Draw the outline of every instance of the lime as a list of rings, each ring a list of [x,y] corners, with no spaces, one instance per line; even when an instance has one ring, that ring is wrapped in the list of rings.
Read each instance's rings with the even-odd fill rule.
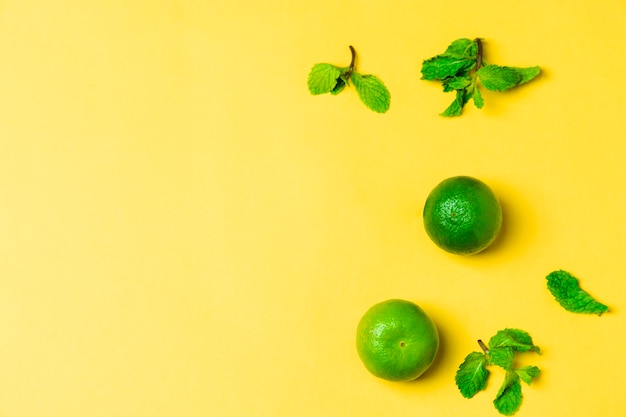
[[[439,346],[439,337],[437,329],[434,323],[420,307],[409,301],[397,299],[391,299],[372,306],[363,316],[357,326],[356,344],[358,355],[367,369],[374,375],[380,378],[392,381],[408,381],[416,379],[430,367],[436,356]]]
[[[451,253],[463,255],[469,255],[477,253],[487,248],[496,238],[501,228],[502,220],[502,210],[498,200],[490,188],[484,183],[476,178],[465,176],[457,176],[446,179],[437,185],[428,195],[423,212],[424,227],[428,235],[437,246]]]

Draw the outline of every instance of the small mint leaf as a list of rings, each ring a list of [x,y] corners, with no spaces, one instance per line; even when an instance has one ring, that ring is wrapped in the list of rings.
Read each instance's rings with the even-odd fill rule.
[[[451,77],[441,81],[444,87],[444,92],[447,92],[460,89],[464,89],[470,85],[472,81],[471,77],[467,76],[454,76],[456,77]]]
[[[362,75],[357,73],[353,73],[351,78],[360,99],[370,109],[378,113],[384,113],[390,108],[390,93],[382,81],[373,75]]]
[[[464,88],[460,90],[456,90],[456,96],[454,101],[450,105],[444,112],[440,114],[440,116],[449,117],[456,117],[462,115],[462,110],[464,106],[469,100],[469,96]]]
[[[348,83],[345,79],[343,74],[336,80],[336,84],[334,87],[330,92],[332,95],[336,95],[343,91],[346,86]]]
[[[473,352],[466,356],[463,363],[459,367],[455,376],[455,381],[458,388],[463,397],[467,398],[471,398],[486,387],[489,372],[486,368],[487,363],[487,359],[486,355],[478,352]]]
[[[459,58],[443,55],[439,55],[424,61],[423,60],[421,71],[423,80],[442,80],[449,77],[453,77],[462,74],[474,66],[476,63],[475,59]]]
[[[309,73],[307,83],[309,91],[313,95],[318,95],[330,92],[336,87],[338,80],[342,73],[342,69],[333,65],[325,63],[320,63],[313,66]]]
[[[540,370],[538,367],[534,366],[528,366],[518,369],[514,370],[523,382],[524,381],[526,384],[530,385],[535,378],[540,374]]]
[[[478,87],[475,87],[472,96],[473,101],[476,108],[481,109],[484,105],[484,100],[482,96]]]
[[[567,272],[562,270],[552,271],[547,277],[547,287],[560,305],[568,311],[576,313],[597,314],[599,316],[608,311],[608,307],[597,301],[584,290],[580,288],[578,279]]]
[[[512,371],[507,371],[504,382],[500,388],[498,394],[493,402],[496,409],[502,414],[508,416],[515,414],[521,406],[522,398],[520,379],[516,373]]]
[[[490,340],[488,345],[490,350],[501,347],[510,347],[514,350],[519,352],[532,351],[540,354],[540,348],[534,345],[531,337],[527,332],[518,329],[506,328],[506,329],[498,331]]]
[[[482,67],[476,72],[479,78],[481,83],[486,89],[494,91],[503,91],[508,90],[516,86],[522,80],[522,76],[514,69],[510,67],[494,65],[487,65]]]
[[[489,349],[489,353],[488,354],[490,363],[501,367],[506,370],[512,370],[513,366],[514,359],[515,353],[512,347],[494,347]]]
[[[460,58],[475,59],[477,55],[478,51],[478,46],[476,41],[466,38],[462,38],[454,41],[449,45],[443,55],[444,55],[456,58]]]
[[[518,85],[521,84],[525,83],[531,80],[540,74],[541,70],[539,66],[536,66],[532,67],[523,68],[513,67],[509,67],[513,69],[520,75],[521,79]]]
[[[461,115],[462,113],[462,108],[459,104],[457,100],[455,99],[449,106],[449,107],[444,110],[445,111],[440,114],[440,116],[447,117],[456,117]]]

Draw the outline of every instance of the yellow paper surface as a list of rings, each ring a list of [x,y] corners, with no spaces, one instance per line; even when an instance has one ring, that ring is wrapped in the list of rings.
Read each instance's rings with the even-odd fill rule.
[[[454,386],[454,373],[465,356],[501,328],[514,327],[528,331],[544,354],[522,356],[519,363],[537,365],[544,372],[524,393],[520,416],[625,416],[626,320],[625,132],[626,4],[622,1],[430,2],[314,1],[54,1],[0,1],[0,414],[4,417],[144,417],[497,416],[492,403],[504,374],[495,368],[486,391],[467,401]],[[438,325],[442,340],[439,358],[427,374],[413,383],[389,383],[370,376],[355,355],[354,336],[358,319],[373,304],[389,298],[408,298],[423,307]],[[427,194],[440,180],[453,175],[472,175],[488,183],[503,203],[503,233],[491,249],[472,257],[451,256],[436,248],[422,229],[421,212]],[[505,65],[543,67],[541,78],[507,93],[484,92],[485,108],[477,111],[470,102],[461,118],[447,119],[437,116],[453,100],[438,84],[420,80],[420,64],[460,37],[483,37],[487,62]],[[358,50],[357,71],[378,75],[391,91],[391,109],[382,116],[362,106],[352,86],[337,96],[310,96],[305,83],[310,68],[317,62],[348,65],[350,44]],[[602,318],[565,312],[546,290],[545,276],[556,268],[571,271],[591,294],[611,307]]]

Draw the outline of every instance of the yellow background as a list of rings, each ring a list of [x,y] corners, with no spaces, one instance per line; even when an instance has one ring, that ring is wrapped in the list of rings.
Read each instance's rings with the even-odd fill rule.
[[[53,1],[0,0],[0,417],[193,416],[253,417],[386,416],[497,416],[491,402],[504,375],[496,368],[487,389],[471,400],[462,399],[454,384],[454,373],[466,355],[504,326],[528,330],[544,354],[523,356],[521,362],[539,366],[544,373],[531,387],[525,386],[520,416],[626,416],[626,315],[625,137],[626,4],[621,0],[586,1],[401,1],[63,0]],[[439,359],[428,373],[413,383],[389,383],[370,376],[355,355],[354,334],[358,319],[372,304],[394,296],[419,303],[438,324],[442,342]],[[421,210],[428,192],[443,178],[462,174],[476,176],[490,185],[502,201],[505,219],[502,235],[490,250],[473,257],[450,256],[432,245],[421,226]],[[436,84],[420,80],[421,61],[443,51],[454,38],[484,37],[486,60],[503,65],[543,67],[542,77],[507,94],[484,92],[485,106],[480,112],[469,105],[460,119],[438,117],[453,98]],[[337,96],[310,96],[305,85],[308,71],[317,62],[348,65],[350,43],[358,50],[357,71],[379,75],[391,92],[391,109],[382,116],[364,108],[352,87]],[[601,318],[564,312],[545,289],[545,275],[556,269],[570,270],[593,296],[610,305],[612,311]]]

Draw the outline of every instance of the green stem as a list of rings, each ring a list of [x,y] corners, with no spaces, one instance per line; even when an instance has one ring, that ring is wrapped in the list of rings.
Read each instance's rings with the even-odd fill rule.
[[[480,38],[476,38],[475,41],[477,44],[477,64],[475,68],[475,71],[477,71],[481,68],[483,59],[483,47],[482,42]]]
[[[483,341],[479,339],[478,341],[477,341],[479,345],[484,352],[485,354],[489,354],[489,350],[487,346],[483,343]]]

